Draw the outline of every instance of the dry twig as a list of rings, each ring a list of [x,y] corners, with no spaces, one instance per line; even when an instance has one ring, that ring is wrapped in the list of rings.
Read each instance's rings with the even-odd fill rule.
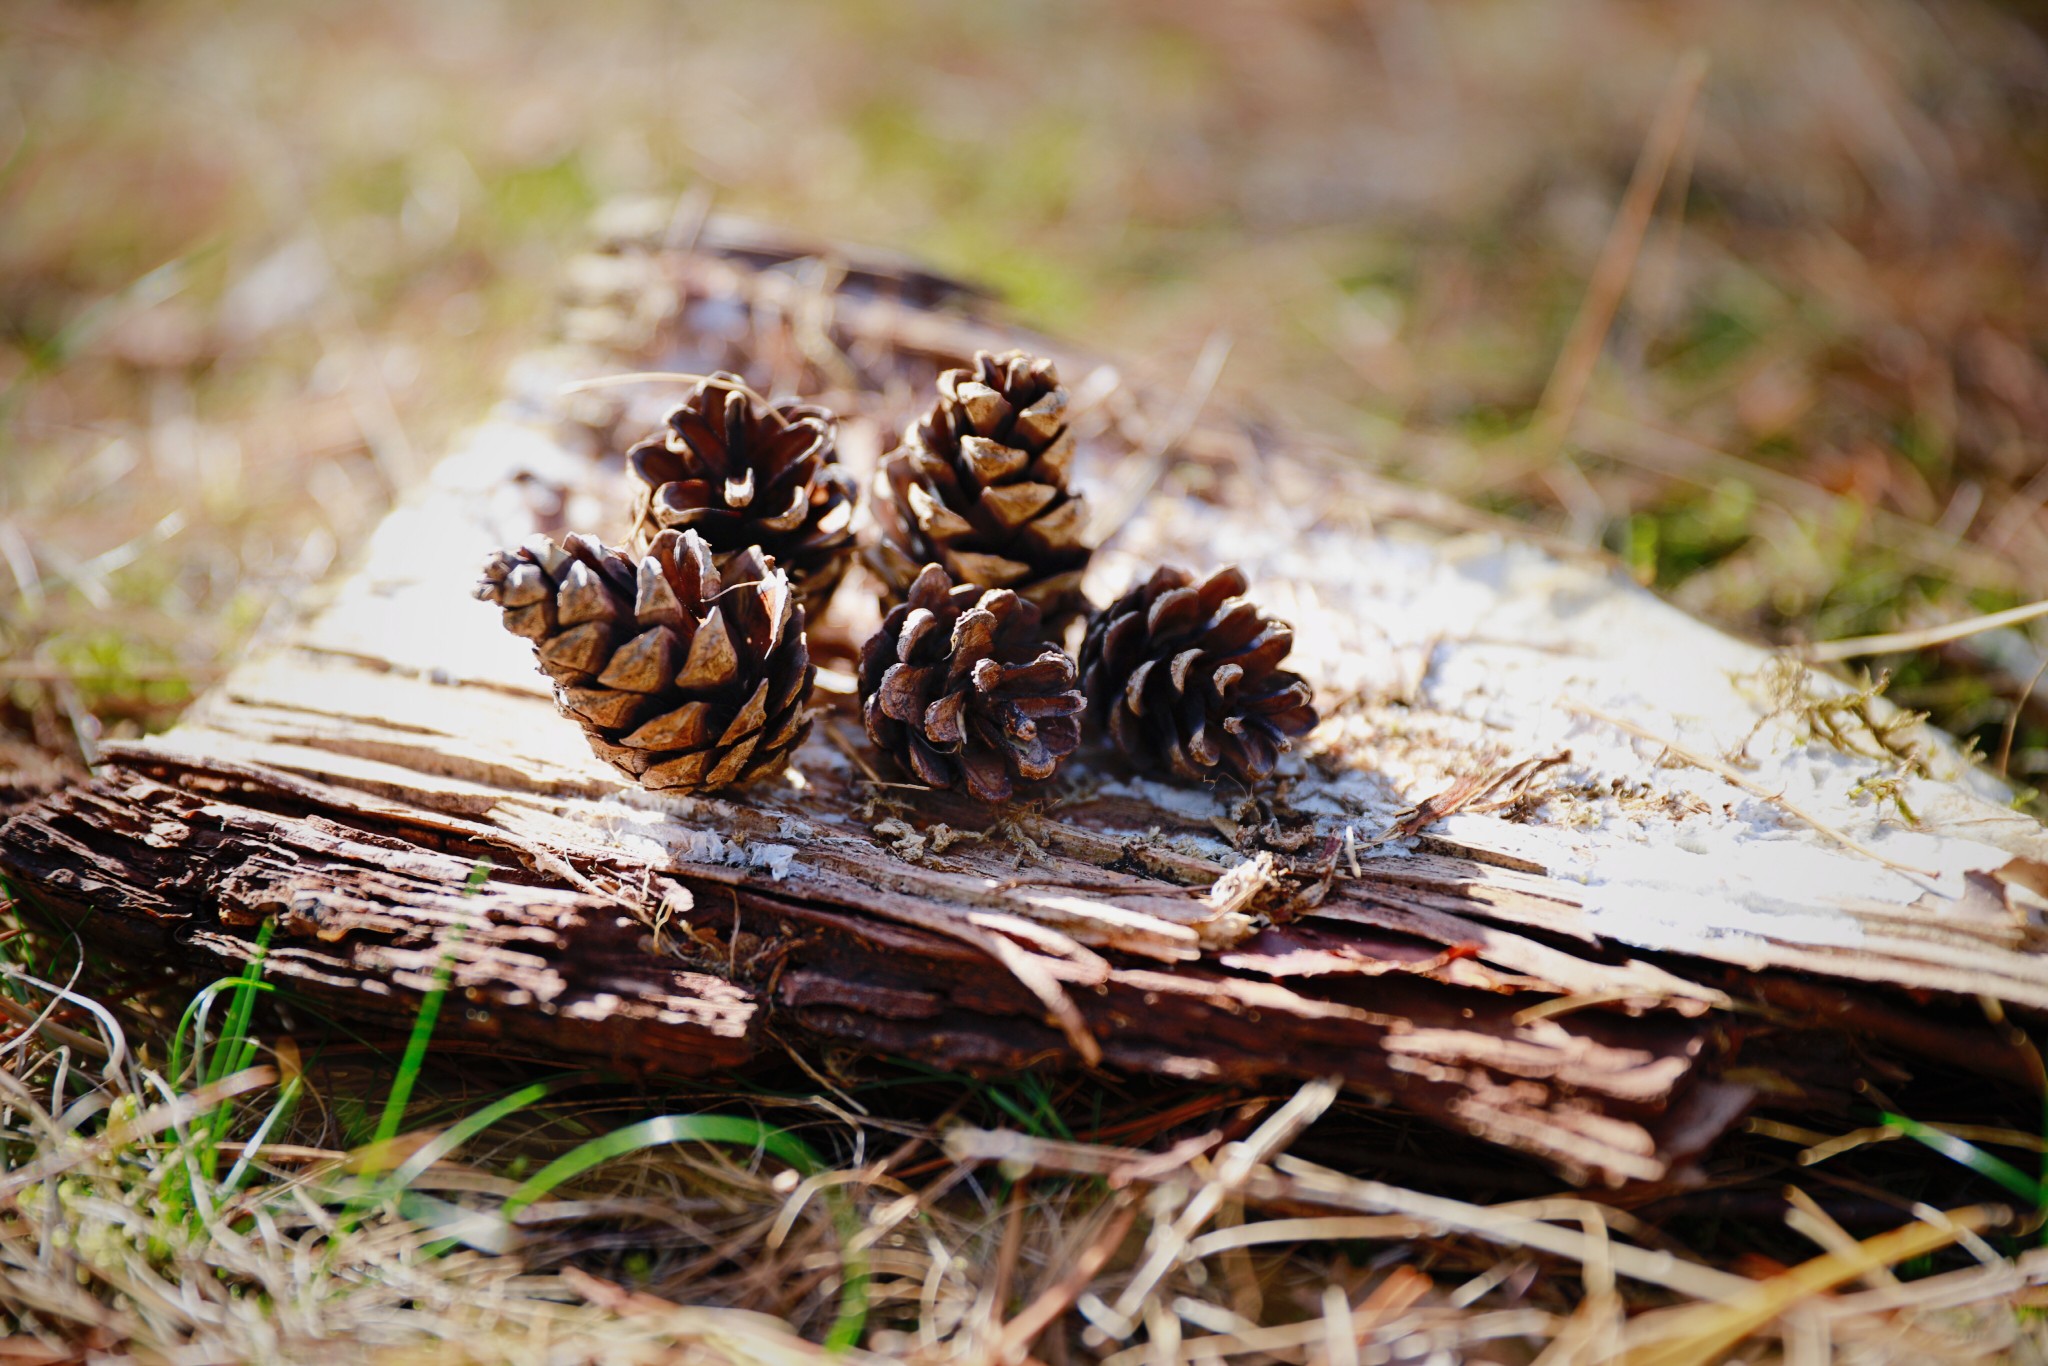
[[[1813,644],[1804,651],[1815,662],[1830,663],[1867,656],[1914,651],[1948,643],[1986,632],[2020,624],[2048,615],[2048,599],[1997,612],[1915,630],[1841,639]]]

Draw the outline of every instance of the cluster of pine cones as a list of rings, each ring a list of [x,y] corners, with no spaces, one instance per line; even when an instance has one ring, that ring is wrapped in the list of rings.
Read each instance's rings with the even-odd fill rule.
[[[501,607],[507,628],[531,640],[564,712],[582,724],[594,752],[645,786],[694,793],[775,774],[805,734],[814,679],[805,629],[826,607],[857,554],[883,585],[885,619],[860,652],[858,687],[868,737],[919,781],[995,803],[1048,776],[1080,745],[1084,718],[1139,767],[1201,781],[1229,775],[1249,785],[1271,775],[1279,752],[1317,723],[1307,683],[1282,667],[1293,633],[1244,598],[1245,576],[1228,567],[1202,576],[1164,567],[1103,610],[1092,610],[1080,587],[1090,557],[1084,501],[1067,482],[1074,447],[1064,390],[1050,361],[1011,351],[941,375],[937,401],[882,461],[873,488],[872,535],[863,546],[854,523],[859,489],[835,455],[833,415],[815,406],[764,402],[732,374],[706,377],[628,457],[637,486],[631,544],[623,551],[577,535],[494,554],[476,595]],[[1088,620],[1078,661],[1061,646],[1069,626]]]

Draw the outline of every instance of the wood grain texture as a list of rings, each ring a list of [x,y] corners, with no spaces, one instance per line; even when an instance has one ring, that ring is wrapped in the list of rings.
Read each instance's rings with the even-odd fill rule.
[[[443,1015],[447,1036],[637,1072],[697,1073],[828,1041],[985,1072],[1078,1064],[1247,1087],[1321,1075],[1593,1181],[1668,1182],[1741,1113],[1750,1093],[1717,1078],[1734,1056],[1721,1013],[1747,973],[1768,967],[1838,1003],[1831,979],[2048,1006],[2039,928],[2040,834],[1930,736],[1925,776],[1909,780],[1923,826],[1905,831],[1853,803],[1854,764],[1799,738],[1794,716],[1762,729],[1747,762],[1928,878],[1901,880],[1708,774],[1681,772],[1561,704],[1583,699],[1704,751],[1729,748],[1776,704],[1743,689],[1764,656],[1684,619],[1594,560],[1492,533],[1461,509],[1374,480],[1354,461],[1004,325],[978,294],[897,262],[788,243],[717,221],[686,247],[627,228],[574,272],[569,344],[530,359],[501,410],[380,528],[359,565],[158,738],[110,746],[92,780],[35,799],[0,829],[0,866],[36,907],[116,953],[215,974],[246,959],[262,922],[276,921],[269,972],[339,1014],[403,1022],[445,957],[466,1008]],[[467,593],[482,555],[540,529],[620,536],[628,503],[618,454],[675,391],[650,382],[565,393],[563,382],[623,371],[733,369],[841,412],[841,451],[864,476],[942,367],[1015,342],[1056,355],[1077,400],[1081,480],[1112,538],[1089,582],[1098,601],[1158,560],[1244,562],[1263,602],[1299,627],[1298,661],[1323,693],[1328,720],[1262,797],[1161,785],[1086,747],[1049,791],[998,810],[906,785],[866,743],[846,689],[852,649],[874,620],[864,584],[850,579],[813,642],[828,671],[818,718],[789,778],[702,800],[626,788],[557,713],[524,645]],[[1966,1033],[1914,1030],[1883,995],[1856,999],[1897,1048],[1967,1062]]]

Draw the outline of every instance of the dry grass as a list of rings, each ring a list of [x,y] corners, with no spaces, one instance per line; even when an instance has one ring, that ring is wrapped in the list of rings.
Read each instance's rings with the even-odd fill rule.
[[[1645,580],[1731,628],[1786,642],[1893,631],[1894,692],[2028,777],[2048,770],[2041,622],[1944,640],[1931,624],[2048,597],[2047,51],[2028,21],[1981,2],[1420,3],[670,6],[642,0],[566,5],[90,6],[28,0],[0,15],[0,729],[53,754],[89,755],[98,735],[164,725],[259,623],[332,568],[550,322],[554,282],[590,207],[613,193],[702,187],[722,206],[911,250],[1010,292],[1025,315],[1103,347],[1149,353],[1358,447],[1383,466],[1620,556]],[[921,1359],[1605,1360],[1712,1360],[1731,1350],[1789,1360],[2038,1357],[2039,1253],[1932,1213],[2027,1191],[1880,1126],[1844,1135],[1773,1119],[1714,1159],[1705,1188],[1594,1204],[1531,1172],[1345,1100],[1290,1144],[1268,1129],[1290,1098],[1150,1092],[1098,1078],[996,1085],[827,1059],[748,1086],[647,1091],[582,1078],[505,1115],[427,1163],[405,1158],[534,1078],[430,1056],[396,1144],[375,1147],[404,1041],[345,1047],[266,997],[246,1065],[208,1077],[171,1059],[183,997],[20,935],[5,941],[23,970],[88,995],[10,981],[0,1100],[0,1312],[33,1344],[188,1359],[332,1356],[784,1360],[817,1355],[863,1266],[867,1349]],[[742,1143],[669,1143],[613,1157],[508,1216],[519,1187],[557,1158],[661,1114],[736,1116],[808,1144],[822,1178]],[[2031,1102],[1934,1082],[1908,1096],[1910,1113],[1979,1123],[1973,1141],[2035,1164]],[[1706,71],[1682,121],[1650,125],[1695,51]]]
[[[259,971],[211,990],[170,1029],[175,991],[138,991],[117,1010],[68,1011],[54,975],[72,949],[26,937],[11,940],[8,990],[27,1016],[0,1073],[0,1311],[16,1330],[8,1359],[57,1359],[77,1349],[164,1360],[797,1361],[866,1352],[918,1362],[1458,1360],[1675,1363],[1760,1358],[1965,1361],[2048,1348],[2030,1308],[2048,1280],[2048,1252],[2023,1251],[2003,1205],[1957,1204],[1969,1172],[1883,1130],[1832,1138],[1777,1124],[1729,1146],[1703,1190],[1589,1199],[1466,1141],[1423,1132],[1313,1082],[1291,1096],[1135,1088],[1102,1078],[984,1082],[838,1058],[750,1081],[648,1092],[588,1073],[538,1078],[446,1056],[419,1072],[428,1036],[355,1048],[263,993]],[[1685,1201],[1743,1191],[1780,1210],[1779,1228],[1686,1215]],[[1980,1143],[2041,1147],[2025,1133],[1970,1131]],[[1826,1150],[1804,1168],[1783,1155],[1818,1138]],[[391,1095],[417,1075],[424,1085],[410,1109]]]
[[[1740,629],[1786,641],[1900,629],[2048,597],[2041,247],[2047,53],[2026,24],[1977,2],[1436,5],[1411,0],[1042,7],[995,15],[944,5],[676,7],[626,0],[581,7],[359,5],[344,22],[309,6],[271,6],[259,17],[177,0],[142,11],[30,2],[0,18],[0,208],[0,443],[0,622],[17,725],[56,745],[71,731],[162,725],[260,617],[343,558],[377,511],[493,390],[496,370],[549,326],[550,293],[590,206],[613,193],[703,188],[722,206],[911,250],[1010,292],[1026,315],[1099,344],[1187,364],[1219,333],[1235,338],[1222,386],[1359,444],[1381,464],[1612,550],[1684,603]],[[2044,650],[2016,627],[1899,658],[1902,697],[1992,750]],[[1690,117],[1649,126],[1685,60],[1706,64]],[[2035,716],[2016,736],[2013,771],[2048,767],[2048,732]]]

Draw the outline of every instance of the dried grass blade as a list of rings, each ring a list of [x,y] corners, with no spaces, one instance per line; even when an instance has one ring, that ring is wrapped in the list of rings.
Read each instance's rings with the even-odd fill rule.
[[[278,1074],[275,1068],[265,1065],[232,1074],[114,1125],[95,1138],[65,1152],[52,1153],[0,1179],[0,1209],[12,1204],[23,1190],[64,1171],[139,1139],[178,1126],[230,1099],[275,1083]]]
[[[585,1143],[556,1158],[513,1192],[501,1207],[501,1217],[508,1222],[563,1183],[603,1163],[650,1147],[693,1141],[751,1147],[775,1156],[805,1177],[817,1176],[824,1168],[814,1151],[795,1135],[748,1117],[688,1114],[660,1116],[615,1130]],[[835,1187],[826,1188],[842,1246],[842,1288],[838,1314],[826,1342],[828,1347],[843,1348],[857,1344],[866,1319],[868,1275],[864,1256],[852,1248],[853,1239],[860,1233],[858,1215]]]
[[[1826,1253],[1719,1302],[1660,1311],[1640,1317],[1630,1324],[1624,1366],[1702,1366],[1722,1360],[1739,1341],[1795,1306],[1828,1289],[1905,1260],[1931,1252],[1995,1222],[1995,1210],[1971,1206],[1947,1213],[1941,1223],[1912,1223],[1862,1241],[1854,1254]]]
[[[1671,1255],[1604,1240],[1599,1247],[1581,1231],[1559,1227],[1506,1210],[1498,1210],[1352,1177],[1290,1157],[1277,1159],[1278,1179],[1268,1184],[1250,1183],[1246,1194],[1274,1201],[1311,1202],[1329,1208],[1358,1210],[1367,1213],[1403,1215],[1506,1246],[1524,1247],[1565,1257],[1582,1264],[1597,1256],[1607,1258],[1616,1274],[1698,1298],[1720,1299],[1745,1290],[1755,1284],[1746,1278],[1687,1262]]]
[[[1076,1302],[1123,1242],[1136,1218],[1137,1207],[1126,1200],[1116,1206],[1105,1224],[1073,1262],[1067,1274],[1039,1294],[1021,1313],[1004,1325],[995,1355],[1003,1363],[1023,1362],[1035,1340]]]
[[[1697,48],[1684,54],[1673,74],[1639,157],[1578,311],[1538,405],[1535,429],[1540,450],[1548,454],[1565,438],[1578,411],[1634,269],[1656,203],[1691,116],[1709,62]]]
[[[1838,639],[1814,644],[1804,652],[1812,661],[1828,663],[1875,655],[1914,651],[1952,642],[1974,635],[2034,620],[2048,615],[2048,599],[2001,611],[1917,630]]]
[[[1155,1229],[1148,1256],[1118,1299],[1113,1309],[1127,1321],[1135,1318],[1168,1270],[1185,1255],[1190,1238],[1219,1210],[1225,1198],[1239,1190],[1254,1168],[1285,1148],[1332,1105],[1341,1091],[1340,1079],[1326,1078],[1307,1083],[1283,1106],[1266,1119],[1244,1141],[1224,1147],[1216,1164],[1214,1178],[1197,1191],[1171,1226]]]

